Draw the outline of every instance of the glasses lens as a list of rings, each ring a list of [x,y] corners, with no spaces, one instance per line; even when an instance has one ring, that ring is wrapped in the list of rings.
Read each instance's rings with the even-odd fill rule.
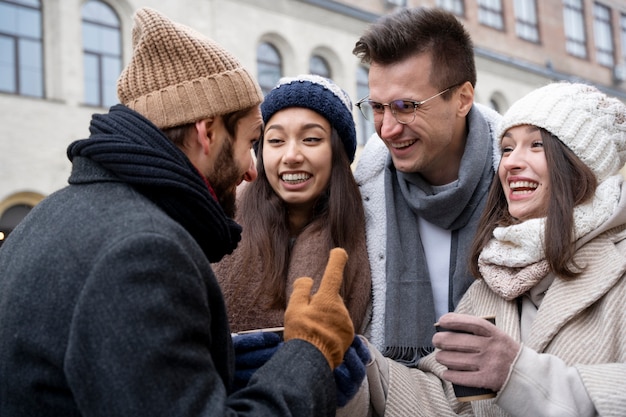
[[[415,113],[416,108],[415,103],[411,101],[399,100],[395,100],[390,103],[390,107],[395,116],[397,121],[401,123],[409,123],[413,121]]]
[[[369,101],[364,101],[359,104],[359,107],[363,115],[367,120],[371,121],[375,121],[375,116],[373,108]]]

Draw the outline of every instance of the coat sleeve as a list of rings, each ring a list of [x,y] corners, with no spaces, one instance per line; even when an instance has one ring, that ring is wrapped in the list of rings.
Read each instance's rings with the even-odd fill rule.
[[[612,364],[590,365],[578,365],[576,367],[582,378],[583,383],[587,392],[593,403],[598,414],[602,416],[623,416],[626,405],[626,396],[624,393],[624,387],[626,387],[626,363],[610,363]]]
[[[511,369],[509,377],[503,388],[498,395],[496,403],[513,416],[544,415],[556,415],[566,417],[592,417],[596,415],[596,411],[589,395],[585,389],[580,375],[576,368],[567,366],[560,358],[549,354],[540,354],[527,347],[523,347]]]

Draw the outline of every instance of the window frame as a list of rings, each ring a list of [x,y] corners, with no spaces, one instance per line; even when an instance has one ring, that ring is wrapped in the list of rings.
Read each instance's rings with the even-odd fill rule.
[[[35,34],[19,34],[19,27],[12,33],[0,26],[0,40],[7,41],[8,50],[12,51],[11,57],[6,64],[7,70],[12,65],[12,72],[7,77],[7,88],[3,88],[0,78],[0,93],[4,93],[35,98],[45,98],[45,74],[43,12],[43,6],[41,0],[27,1],[14,0],[10,1],[0,0],[0,4],[15,8],[19,24],[19,13],[29,10],[35,12],[34,18],[38,20],[39,24]],[[32,86],[33,82],[26,82],[28,72],[36,78],[36,88],[30,92],[28,86]],[[28,45],[33,46],[38,50],[36,56],[28,53]],[[37,64],[29,66],[25,63],[29,57]],[[30,67],[33,71],[27,71]]]
[[[597,2],[593,2],[593,19],[594,41],[596,62],[603,66],[611,68],[615,66],[615,49],[613,37],[612,13],[611,8],[606,5]],[[600,12],[607,14],[602,16]]]
[[[464,0],[437,0],[437,7],[441,8],[450,12],[460,17],[465,17],[465,4]]]
[[[516,35],[521,39],[535,43],[540,43],[540,36],[538,22],[537,4],[536,0],[514,0],[515,26]]]
[[[585,23],[585,13],[583,0],[563,0],[563,13],[564,29],[566,41],[565,47],[568,54],[582,59],[588,59],[587,37]],[[578,2],[578,4],[571,4],[574,2]]]
[[[283,59],[281,53],[274,43],[267,41],[261,41],[257,46],[256,52],[257,72],[257,79],[264,95],[265,95],[275,87],[280,79],[283,75]],[[272,52],[275,56],[268,58],[267,55],[261,56],[261,48],[267,48],[267,50]],[[271,81],[266,81],[267,77],[274,74]],[[264,69],[269,69],[267,74],[263,73]]]
[[[118,102],[116,90],[116,82],[122,70],[123,36],[121,29],[121,20],[115,9],[109,4],[100,0],[90,0],[81,6],[81,30],[83,35],[82,42],[83,70],[83,83],[84,89],[83,104],[96,107],[108,107]],[[97,35],[102,36],[108,32],[117,34],[117,43],[111,52],[105,48],[91,48],[86,43],[85,30],[92,28],[98,31]],[[91,4],[96,4],[107,9],[115,20],[115,24],[109,23],[103,19],[95,20],[85,16],[85,7]],[[116,65],[115,77],[106,77],[111,72],[106,69],[109,64]],[[88,59],[92,59],[95,63],[95,73],[89,71],[87,63]],[[89,85],[93,85],[95,92],[94,98],[91,94],[92,90]]]
[[[505,25],[502,1],[500,0],[477,0],[478,10],[478,19],[479,23],[497,30],[504,31],[505,29]]]
[[[309,73],[321,76],[332,80],[332,71],[329,63],[327,59],[320,55],[315,53],[310,56],[309,62]],[[324,67],[324,71],[318,71],[319,67]]]

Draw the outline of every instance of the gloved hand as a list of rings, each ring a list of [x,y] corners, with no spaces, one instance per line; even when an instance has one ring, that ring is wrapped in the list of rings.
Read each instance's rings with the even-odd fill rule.
[[[469,315],[454,313],[446,313],[439,321],[440,326],[452,331],[437,332],[433,337],[433,345],[441,350],[437,352],[435,357],[437,361],[448,368],[443,374],[443,378],[455,384],[473,387],[488,388],[497,392],[502,388],[508,376],[510,369],[522,346],[493,324],[483,318]],[[453,331],[459,331],[465,333],[457,333]]]
[[[337,388],[337,398],[338,406],[342,407],[348,403],[358,391],[361,384],[366,374],[366,366],[371,360],[370,352],[366,344],[362,341],[360,336],[356,335],[351,345],[345,353],[343,362],[333,371],[333,373]]]
[[[343,277],[343,272],[347,258],[347,254],[343,248],[335,248],[330,251],[330,256],[319,289],[315,295],[310,294],[313,283],[313,279],[306,277],[298,278],[294,283],[294,289],[289,301],[285,314],[285,324],[284,337],[285,341],[293,339],[302,339],[316,346],[326,358],[331,368],[335,369],[342,362],[344,354],[353,341],[354,335],[354,328],[346,307],[339,293]]]
[[[234,385],[233,387],[235,391],[246,386],[253,373],[270,359],[282,343],[282,339],[277,333],[271,332],[256,332],[252,333],[233,335],[233,342],[235,353],[235,368]]]

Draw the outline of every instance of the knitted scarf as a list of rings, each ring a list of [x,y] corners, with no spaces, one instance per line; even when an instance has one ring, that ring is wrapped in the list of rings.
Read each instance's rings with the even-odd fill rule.
[[[493,237],[481,252],[478,262],[480,272],[488,286],[496,293],[507,300],[513,300],[531,289],[541,281],[549,271],[549,266],[545,258],[545,218],[537,218],[528,220],[518,224],[494,229]],[[574,242],[595,231],[615,212],[620,197],[622,178],[620,174],[608,178],[598,185],[593,199],[587,203],[579,205],[574,208]]]
[[[449,310],[453,309],[473,280],[468,270],[468,253],[493,175],[492,160],[492,135],[488,124],[477,109],[473,108],[468,115],[469,132],[456,186],[441,192],[434,194],[430,185],[417,173],[403,173],[395,170],[392,163],[388,161],[385,173],[387,228],[387,256],[386,269],[387,283],[384,355],[413,367],[420,358],[432,351],[432,338],[436,319],[431,284],[424,252],[418,230],[418,216],[444,229],[452,231],[449,283]]]
[[[231,330],[236,332],[244,330],[280,326],[284,326],[284,309],[272,309],[268,307],[270,299],[263,285],[264,272],[261,267],[261,261],[257,255],[254,259],[246,259],[239,248],[231,256],[226,256],[218,263],[212,265],[222,289],[227,305]],[[314,281],[312,292],[317,291],[328,261],[331,240],[329,226],[325,218],[320,218],[312,221],[295,240],[289,258],[289,265],[286,290],[289,297],[293,288],[293,284],[296,279],[303,276],[311,277]],[[366,315],[367,305],[370,300],[371,280],[364,230],[354,231],[361,236],[362,243],[357,251],[349,254],[349,260],[344,271],[344,279],[341,293],[356,330],[359,331]],[[240,212],[238,218],[255,214]],[[243,239],[248,238],[244,229]]]
[[[173,144],[155,125],[138,113],[122,105],[114,105],[107,114],[97,114],[92,117],[89,139],[77,140],[68,147],[67,154],[71,162],[76,157],[83,157],[93,160],[116,175],[122,181],[132,186],[153,202],[188,231],[200,246],[211,263],[217,261],[234,250],[240,239],[241,227],[231,219],[227,217],[218,202],[208,182],[191,163],[184,153]]]

